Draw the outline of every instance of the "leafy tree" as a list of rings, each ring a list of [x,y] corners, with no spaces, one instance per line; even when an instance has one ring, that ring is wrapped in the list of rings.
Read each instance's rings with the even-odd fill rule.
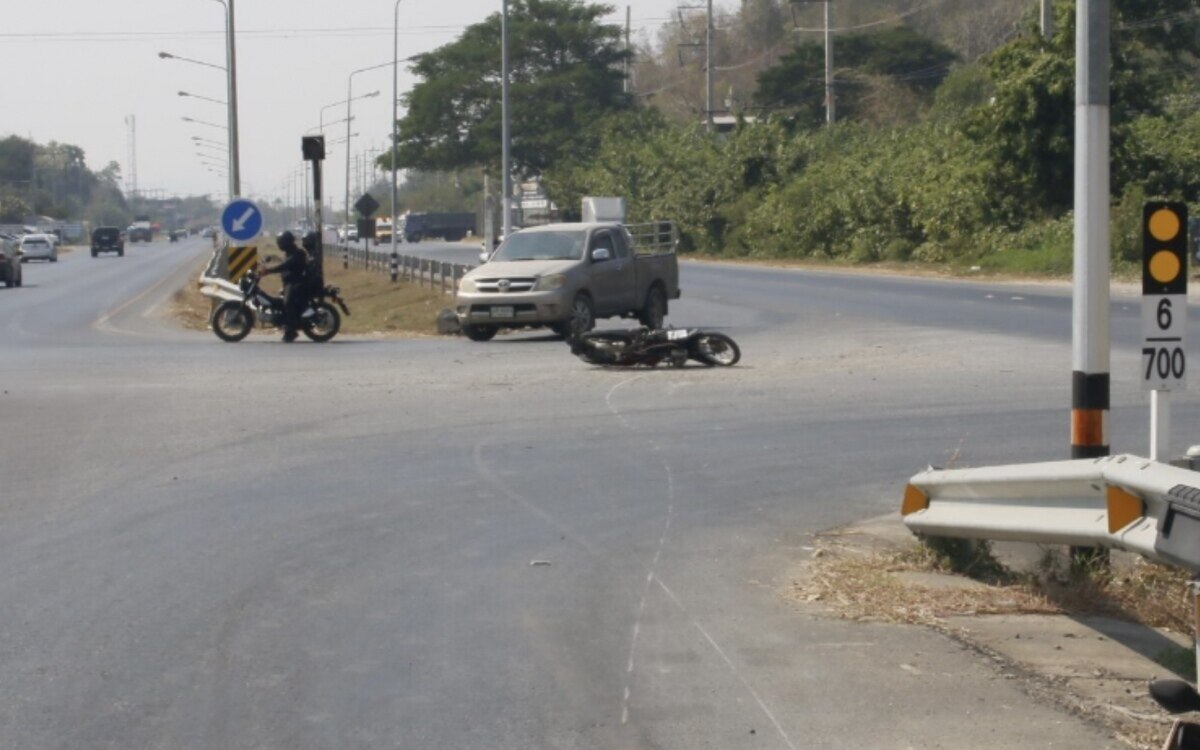
[[[1074,141],[1075,77],[1073,3],[1057,4],[1057,30],[1053,40],[1045,41],[1033,29],[992,53],[986,61],[993,87],[994,102],[973,111],[966,130],[977,142],[987,146],[994,169],[991,180],[997,191],[1023,197],[1034,213],[1067,210],[1072,204]],[[1161,115],[1172,97],[1188,86],[1195,92],[1194,82],[1200,67],[1192,50],[1200,28],[1196,16],[1198,0],[1114,0],[1111,83],[1112,148],[1115,156],[1113,190],[1119,196],[1131,180],[1139,179],[1139,169],[1121,156],[1131,150],[1125,145],[1138,118]]]
[[[865,100],[873,79],[882,79],[894,91],[897,83],[913,98],[927,100],[947,74],[956,55],[940,43],[924,38],[910,28],[901,26],[871,34],[855,34],[836,37],[835,58],[837,66],[836,100],[839,119],[865,119],[869,108]],[[786,110],[796,122],[811,127],[819,125],[824,118],[824,48],[819,44],[807,42],[798,46],[775,66],[760,74],[755,99],[761,107]]]
[[[578,157],[594,148],[596,139],[592,125],[608,114],[633,106],[622,90],[621,62],[625,59],[619,28],[598,23],[612,8],[573,0],[513,0],[510,6],[512,156],[516,170],[538,174],[566,156]],[[420,57],[411,69],[422,80],[405,96],[408,112],[399,124],[398,162],[402,167],[431,171],[454,171],[481,166],[496,175],[501,151],[501,19],[497,13],[483,22],[468,27],[458,40]],[[390,164],[390,153],[380,160]]]

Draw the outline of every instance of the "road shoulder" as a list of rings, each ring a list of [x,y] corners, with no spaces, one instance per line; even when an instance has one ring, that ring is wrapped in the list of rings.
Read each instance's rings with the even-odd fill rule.
[[[1098,723],[1131,748],[1159,748],[1172,720],[1148,698],[1146,683],[1154,677],[1173,677],[1188,670],[1192,641],[1177,628],[1138,623],[1136,613],[1111,612],[1111,608],[1087,606],[1068,597],[1047,596],[1026,586],[982,581],[921,565],[919,545],[895,515],[891,514],[819,534],[811,557],[795,570],[787,596],[830,617],[857,621],[918,624],[935,630],[972,650],[1036,699],[1050,701],[1067,711]],[[1007,568],[1028,576],[1043,563],[1046,551],[1034,545],[1005,544],[995,547],[995,555]],[[1141,561],[1123,558],[1112,561],[1116,580],[1132,580]]]

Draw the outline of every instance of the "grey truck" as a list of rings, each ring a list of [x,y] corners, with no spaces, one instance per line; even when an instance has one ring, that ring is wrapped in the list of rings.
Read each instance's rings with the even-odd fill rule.
[[[597,318],[621,317],[636,318],[650,328],[661,328],[670,300],[680,298],[676,252],[677,234],[670,221],[639,225],[612,223],[554,224],[520,230],[509,236],[485,262],[463,276],[455,297],[455,313],[465,335],[473,341],[489,341],[502,328],[548,327],[563,336],[592,330]]]

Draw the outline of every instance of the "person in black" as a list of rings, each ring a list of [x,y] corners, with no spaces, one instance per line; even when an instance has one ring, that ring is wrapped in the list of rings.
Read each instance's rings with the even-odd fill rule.
[[[307,282],[308,258],[304,250],[296,243],[295,236],[289,231],[284,231],[277,239],[278,246],[286,255],[285,260],[272,267],[265,268],[262,272],[262,276],[279,273],[283,284],[284,330],[283,341],[290,343],[296,339],[302,313],[308,298],[308,286]]]

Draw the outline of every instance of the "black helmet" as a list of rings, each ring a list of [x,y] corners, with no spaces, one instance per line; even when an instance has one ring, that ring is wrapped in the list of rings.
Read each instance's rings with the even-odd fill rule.
[[[315,230],[305,234],[301,242],[304,249],[310,253],[315,253],[319,236]]]
[[[288,251],[296,249],[296,243],[294,234],[290,231],[283,231],[277,238],[277,246],[282,250]]]

